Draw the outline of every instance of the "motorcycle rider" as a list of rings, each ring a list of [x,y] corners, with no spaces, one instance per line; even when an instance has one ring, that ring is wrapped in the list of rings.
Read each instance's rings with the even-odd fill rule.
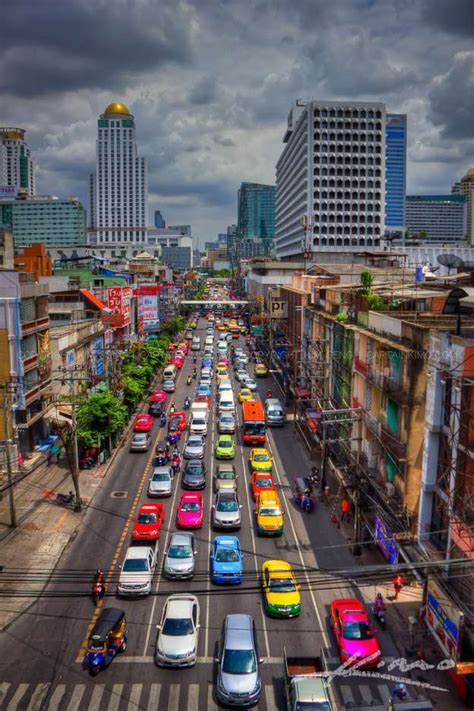
[[[174,453],[173,455],[172,462],[172,467],[175,474],[179,471],[180,463],[180,458],[179,454]],[[175,451],[176,453],[176,448]]]
[[[190,375],[188,375],[186,381],[188,386],[191,385],[192,380],[192,376]]]
[[[192,376],[195,380],[197,376],[197,369],[198,368],[194,367]]]
[[[105,594],[106,589],[105,588],[104,577],[103,573],[101,569],[97,569],[93,579],[93,586],[92,584],[93,593],[95,593],[96,587],[100,587],[99,598],[102,598]]]
[[[171,404],[170,409],[170,414],[173,414],[175,411],[175,405],[174,400]]]
[[[269,399],[273,397],[272,391],[269,389],[266,394],[267,399]]]
[[[160,416],[160,425],[161,427],[165,427],[166,425],[166,415],[163,411]]]
[[[184,403],[184,409],[189,409],[190,405],[190,401],[189,397],[186,397]]]
[[[381,613],[385,612],[385,607],[384,600],[382,594],[378,592],[375,599],[374,606],[374,610],[377,615]]]

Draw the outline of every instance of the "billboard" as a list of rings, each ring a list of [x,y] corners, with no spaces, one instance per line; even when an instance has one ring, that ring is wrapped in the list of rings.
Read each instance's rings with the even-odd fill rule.
[[[103,377],[105,372],[104,363],[104,342],[102,336],[98,336],[94,341],[93,352],[93,359],[94,365],[95,375],[99,377]]]
[[[271,300],[270,305],[270,318],[275,319],[288,319],[288,303],[284,301]]]
[[[129,325],[131,321],[130,304],[131,291],[129,287],[109,287],[107,290],[107,306],[110,312],[109,314],[103,315],[103,321],[108,325],[115,328],[122,328]]]
[[[375,521],[375,540],[380,549],[391,565],[394,565],[398,563],[399,551],[399,546],[391,531],[380,516],[376,516]]]
[[[463,613],[457,608],[447,593],[434,578],[429,576],[426,591],[426,612],[425,619],[428,626],[434,635],[442,649],[450,658],[457,660],[460,649],[460,643],[464,617]]]
[[[0,185],[0,198],[11,198],[13,199],[17,197],[17,195],[18,191],[17,186],[4,186]]]
[[[157,319],[150,319],[144,320],[144,330],[146,333],[159,332],[161,331],[160,319],[156,318]]]

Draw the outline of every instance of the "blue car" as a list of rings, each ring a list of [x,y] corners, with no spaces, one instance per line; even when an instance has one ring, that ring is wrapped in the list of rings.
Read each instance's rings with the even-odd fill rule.
[[[211,396],[212,393],[211,386],[206,384],[203,384],[198,387],[197,391],[197,395],[200,395]]]
[[[218,536],[214,539],[210,555],[210,569],[212,582],[218,584],[237,584],[242,582],[243,576],[243,555],[241,551],[239,539],[235,536]]]
[[[213,364],[213,362],[212,358],[204,358],[202,362],[202,369],[207,368],[212,368]]]

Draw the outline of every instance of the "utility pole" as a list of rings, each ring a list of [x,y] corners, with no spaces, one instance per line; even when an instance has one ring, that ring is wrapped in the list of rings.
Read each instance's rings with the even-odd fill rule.
[[[3,391],[4,424],[5,446],[5,452],[7,475],[9,494],[10,522],[10,526],[14,529],[17,525],[15,504],[14,497],[13,478],[11,460],[11,444],[13,441],[13,436],[10,442],[10,425],[9,408],[10,406],[8,394],[8,384],[4,383],[2,387]]]
[[[325,419],[322,419],[322,434],[321,449],[320,472],[320,489],[321,493],[324,493],[326,484],[326,473],[327,451],[327,438],[326,423]],[[322,418],[324,418],[324,413],[322,413]]]
[[[75,491],[76,499],[76,503],[75,510],[80,512],[82,507],[81,504],[79,474],[79,460],[78,451],[77,428],[76,403],[75,380],[73,371],[69,373],[70,382],[70,393],[72,420],[72,458],[71,475]]]
[[[352,552],[354,556],[360,556],[362,551],[361,548],[361,523],[360,500],[360,490],[361,482],[359,477],[356,473],[355,480],[354,503],[354,514],[353,537]]]

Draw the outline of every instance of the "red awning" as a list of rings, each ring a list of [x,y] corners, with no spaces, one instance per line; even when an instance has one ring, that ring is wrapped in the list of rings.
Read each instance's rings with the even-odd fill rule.
[[[86,289],[80,289],[81,293],[95,306],[101,311],[105,309],[106,305],[99,299],[90,291]]]

